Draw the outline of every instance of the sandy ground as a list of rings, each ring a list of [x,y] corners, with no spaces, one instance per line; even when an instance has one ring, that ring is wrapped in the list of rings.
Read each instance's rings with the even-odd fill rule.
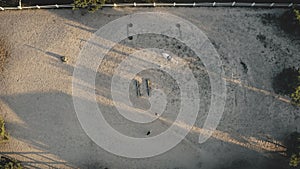
[[[122,9],[104,9],[92,14],[81,15],[79,11],[63,10],[42,10],[6,11],[0,13],[0,35],[5,37],[10,48],[10,57],[3,73],[0,95],[1,103],[0,110],[7,122],[7,127],[11,138],[9,143],[0,145],[1,154],[9,155],[18,159],[28,168],[156,168],[184,168],[188,169],[197,168],[209,169],[244,168],[254,169],[281,168],[287,163],[279,153],[286,149],[281,145],[288,133],[300,130],[299,108],[293,107],[289,102],[289,98],[274,94],[272,87],[272,78],[285,67],[300,66],[300,41],[282,31],[275,20],[269,19],[280,15],[284,10],[280,9],[212,8],[144,8],[138,9],[124,8]],[[209,105],[209,99],[202,104],[203,108],[200,112],[195,125],[190,133],[181,143],[171,150],[161,155],[145,159],[131,159],[115,156],[98,147],[83,131],[77,119],[72,100],[72,75],[78,54],[86,42],[97,29],[109,22],[122,16],[139,11],[160,11],[172,13],[188,20],[199,27],[208,37],[214,45],[221,57],[225,70],[227,85],[227,97],[225,111],[217,129],[209,140],[201,145],[197,143],[198,135],[203,132],[201,128]],[[99,75],[96,80],[96,88],[97,98],[106,118],[114,128],[127,135],[138,137],[143,137],[149,128],[153,129],[153,134],[158,134],[170,126],[169,121],[157,121],[144,125],[136,125],[122,119],[113,106],[108,92],[111,73],[118,61],[112,54],[98,71]],[[138,75],[153,78],[156,86],[161,88],[175,98],[178,94],[178,88],[170,77],[163,75],[159,72],[147,71]],[[210,98],[207,72],[203,71],[201,60],[192,64],[195,75],[204,90],[201,96],[205,98]],[[133,44],[138,44],[142,47],[148,46],[167,45],[166,41],[162,41],[161,37],[154,37],[152,42],[141,36],[133,38]],[[170,44],[168,48],[183,56],[191,51],[176,48]],[[138,101],[133,94],[131,99],[137,101],[136,107],[147,108],[146,100]],[[176,116],[174,113],[166,113],[166,118],[172,122]],[[60,60],[60,56],[68,56],[69,62],[63,64]],[[177,108],[170,104],[167,109],[172,112]],[[260,33],[265,39],[260,41],[257,37]],[[126,40],[121,44],[130,47]],[[175,99],[170,102],[176,104]],[[172,85],[171,89],[166,87]]]

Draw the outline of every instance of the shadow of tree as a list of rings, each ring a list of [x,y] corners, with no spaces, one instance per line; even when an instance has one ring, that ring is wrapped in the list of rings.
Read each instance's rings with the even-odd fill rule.
[[[72,102],[72,96],[59,92],[52,92],[48,93],[31,93],[12,96],[1,96],[1,100],[11,107],[14,112],[16,112],[19,117],[26,122],[27,128],[19,125],[13,124],[13,130],[11,131],[11,135],[40,149],[51,152],[72,164],[76,164],[76,166],[83,167],[94,162],[91,162],[101,155],[94,152],[100,148],[90,140],[82,129],[76,117]],[[31,162],[35,163],[51,164],[53,162]],[[22,156],[27,153],[18,153]],[[8,154],[10,153],[0,152],[3,154]],[[72,156],[72,154],[76,154],[79,156]],[[102,164],[105,164],[104,160]]]

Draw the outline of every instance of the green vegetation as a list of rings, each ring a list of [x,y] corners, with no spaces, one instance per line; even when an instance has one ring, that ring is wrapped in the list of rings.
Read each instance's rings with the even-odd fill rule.
[[[74,0],[74,8],[72,9],[77,9],[82,8],[86,9],[91,12],[93,12],[99,9],[104,5],[106,0]]]
[[[296,9],[294,9],[295,16],[296,18],[299,22],[300,25],[300,11]]]
[[[292,167],[298,167],[300,163],[300,133],[296,132],[294,132],[290,134],[286,141],[287,149],[287,153],[289,160],[289,165]]]
[[[289,165],[292,167],[297,167],[299,165],[300,161],[300,154],[296,155],[298,154],[293,154],[290,159]]]
[[[0,143],[8,140],[8,135],[5,129],[5,124],[4,120],[0,115]]]
[[[285,69],[274,78],[273,85],[274,91],[279,94],[288,95],[292,98],[292,104],[299,106],[300,106],[300,70],[295,68],[288,68],[286,69]]]
[[[292,102],[294,104],[298,106],[300,106],[300,86],[298,86],[295,91],[295,92],[291,94]],[[300,79],[300,75],[298,78]]]
[[[0,169],[23,169],[23,165],[22,167],[21,163],[14,159],[8,157],[2,156],[1,155],[0,162]]]

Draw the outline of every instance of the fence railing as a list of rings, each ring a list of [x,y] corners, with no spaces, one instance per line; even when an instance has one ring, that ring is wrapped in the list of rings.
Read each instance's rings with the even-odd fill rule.
[[[283,8],[300,7],[300,3],[257,3],[253,2],[253,3],[232,2],[223,3],[221,2],[214,2],[208,3],[204,2],[196,3],[197,2],[191,3],[179,3],[173,2],[175,3],[138,3],[134,2],[132,3],[124,3],[104,4],[103,7],[250,7],[271,8]],[[8,10],[12,10],[33,9],[49,9],[68,8],[73,8],[73,4],[59,5],[58,4],[52,5],[48,5],[22,6],[20,5],[16,7],[0,7],[0,11]]]

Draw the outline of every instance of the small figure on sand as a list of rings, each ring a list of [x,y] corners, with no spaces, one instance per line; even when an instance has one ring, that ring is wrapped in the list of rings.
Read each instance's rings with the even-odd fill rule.
[[[162,53],[163,57],[166,58],[169,62],[172,58],[172,56],[166,53]]]
[[[68,60],[65,56],[61,56],[61,58],[60,58],[62,62],[67,62]]]

